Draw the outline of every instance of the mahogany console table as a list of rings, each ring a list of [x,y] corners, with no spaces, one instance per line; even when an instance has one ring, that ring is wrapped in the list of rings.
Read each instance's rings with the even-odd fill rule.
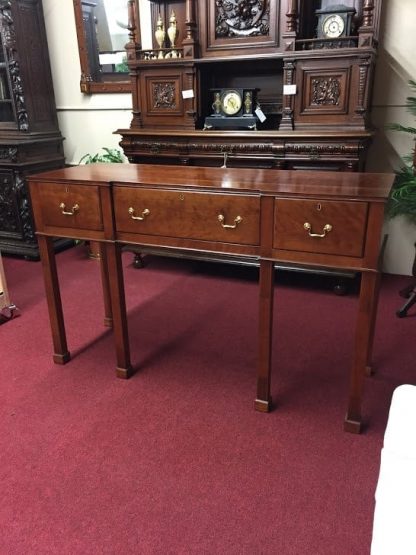
[[[100,242],[102,252],[102,274],[107,304],[107,323],[112,322],[116,346],[117,376],[127,378],[132,374],[121,256],[122,246],[126,244],[249,257],[260,262],[259,295],[259,351],[255,408],[266,413],[273,403],[270,395],[274,262],[293,263],[326,268],[358,271],[362,274],[347,411],[344,426],[345,431],[359,433],[361,428],[361,405],[364,376],[369,367],[375,324],[379,278],[379,250],[385,203],[394,179],[394,175],[260,169],[238,169],[122,164],[92,164],[42,173],[28,178],[43,267],[56,363],[65,364],[69,359],[52,237],[66,237]]]

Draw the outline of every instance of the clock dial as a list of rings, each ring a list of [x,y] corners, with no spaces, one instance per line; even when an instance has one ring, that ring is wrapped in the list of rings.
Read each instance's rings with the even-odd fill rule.
[[[231,116],[237,114],[240,110],[242,105],[242,101],[241,96],[237,91],[228,91],[223,95],[222,100],[222,109],[225,114]]]
[[[325,37],[330,38],[337,38],[341,36],[344,30],[345,26],[344,19],[340,16],[336,14],[328,16],[323,22],[322,27],[323,33]]]

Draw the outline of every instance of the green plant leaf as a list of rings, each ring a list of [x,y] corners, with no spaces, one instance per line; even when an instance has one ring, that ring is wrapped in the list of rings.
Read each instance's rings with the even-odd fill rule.
[[[84,164],[101,163],[123,163],[124,161],[123,156],[121,151],[117,149],[113,149],[106,147],[102,147],[103,153],[97,153],[93,155],[89,154],[90,153],[86,154],[80,159],[79,164],[84,163]]]
[[[387,205],[386,213],[388,217],[392,218],[399,215],[405,215],[411,222],[416,223],[416,169],[413,165],[414,157],[414,151],[403,157],[403,166],[396,171],[396,177]],[[396,123],[387,126],[388,129],[413,135],[416,135],[416,128],[411,126],[406,126]],[[408,111],[416,116],[416,97],[411,96],[407,98],[406,105]],[[416,81],[410,79],[409,84],[410,88],[416,92]]]

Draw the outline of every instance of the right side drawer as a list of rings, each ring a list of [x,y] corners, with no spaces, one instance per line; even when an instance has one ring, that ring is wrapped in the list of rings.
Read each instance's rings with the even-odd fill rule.
[[[362,257],[364,251],[367,222],[368,204],[364,202],[333,200],[285,199],[275,199],[273,248],[294,251],[356,257]]]

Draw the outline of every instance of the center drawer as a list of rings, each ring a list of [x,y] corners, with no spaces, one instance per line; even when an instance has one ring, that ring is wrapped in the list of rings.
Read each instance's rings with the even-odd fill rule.
[[[120,232],[170,237],[255,245],[259,245],[260,196],[181,191],[170,191],[147,188],[114,186],[114,199],[116,230]]]
[[[363,255],[367,222],[368,206],[366,202],[289,199],[275,199],[273,248],[278,249],[345,256],[359,257]]]

